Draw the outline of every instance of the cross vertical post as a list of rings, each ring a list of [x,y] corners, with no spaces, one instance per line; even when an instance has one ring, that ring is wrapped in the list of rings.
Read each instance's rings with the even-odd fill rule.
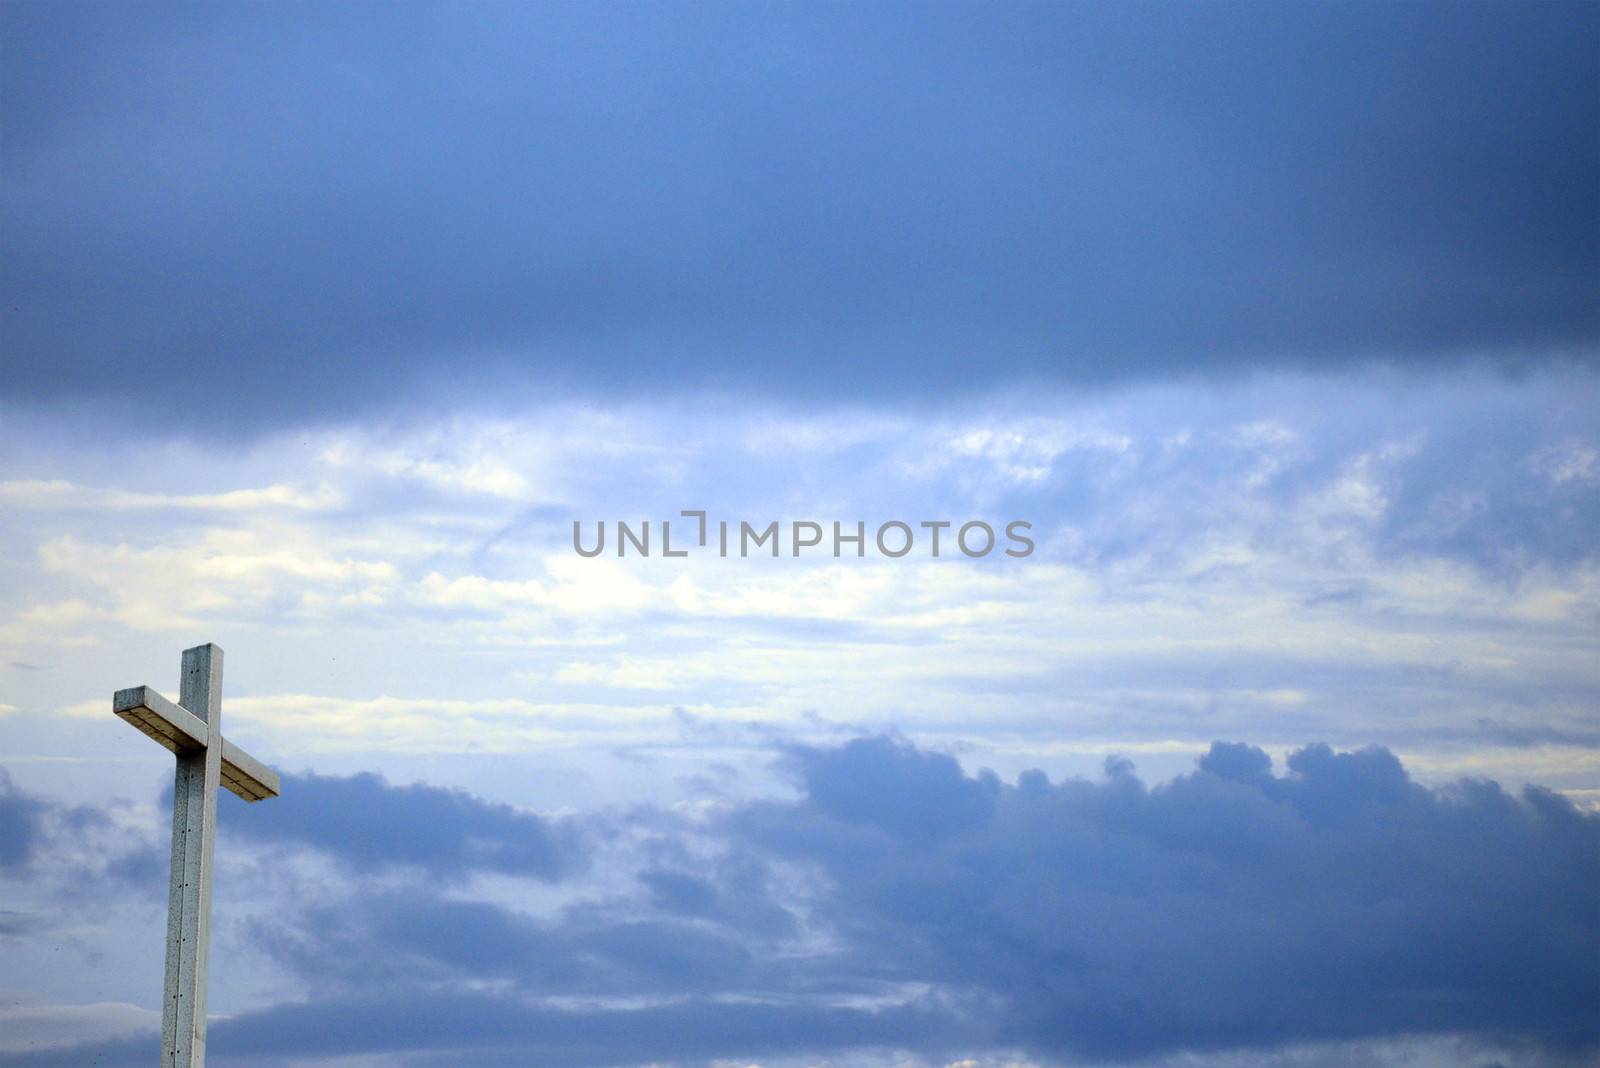
[[[177,755],[175,772],[171,872],[164,991],[162,1068],[199,1068],[204,1062],[209,923],[216,806],[221,767],[221,745],[209,744],[198,751]],[[211,736],[219,739],[223,666],[223,651],[211,643],[183,651],[179,704],[207,724]]]
[[[164,985],[161,1068],[204,1068],[206,1044],[206,998],[212,874],[218,787],[225,787],[248,802],[279,796],[279,778],[274,772],[225,739],[221,732],[222,649],[210,643],[183,651],[179,704],[175,705],[146,685],[118,691],[113,698],[114,713],[175,754],[172,847]]]

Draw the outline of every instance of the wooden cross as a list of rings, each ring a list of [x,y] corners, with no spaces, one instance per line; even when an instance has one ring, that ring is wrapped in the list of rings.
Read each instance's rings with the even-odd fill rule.
[[[171,868],[162,1029],[161,1068],[203,1068],[205,1055],[207,957],[217,788],[222,785],[248,802],[279,796],[278,775],[221,736],[222,650],[212,643],[183,651],[179,705],[175,705],[146,685],[117,691],[113,699],[113,712],[176,755]]]

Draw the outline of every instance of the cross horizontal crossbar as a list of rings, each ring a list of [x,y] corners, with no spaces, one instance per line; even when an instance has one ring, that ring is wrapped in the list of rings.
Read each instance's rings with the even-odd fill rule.
[[[112,699],[115,714],[170,751],[179,755],[205,748],[209,744],[210,732],[208,724],[181,706],[173,703],[147,685],[117,691]],[[276,773],[224,738],[222,744],[221,784],[248,803],[279,795],[280,780]]]

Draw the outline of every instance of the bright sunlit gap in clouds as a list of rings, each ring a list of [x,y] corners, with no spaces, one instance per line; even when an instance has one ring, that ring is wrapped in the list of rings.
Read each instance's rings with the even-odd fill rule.
[[[64,711],[99,715],[99,690],[190,633],[209,633],[256,650],[233,674],[235,721],[279,747],[301,743],[350,754],[417,753],[440,747],[433,720],[444,715],[460,751],[515,753],[536,746],[671,748],[699,744],[684,720],[759,747],[772,729],[805,736],[819,721],[909,732],[1009,768],[1114,750],[1190,755],[1220,734],[1286,747],[1309,739],[1390,744],[1426,776],[1469,774],[1558,785],[1589,799],[1596,786],[1593,662],[1600,576],[1585,544],[1600,498],[1590,383],[1543,376],[1514,386],[1485,377],[1451,387],[1290,379],[1200,390],[1135,389],[1071,400],[954,405],[930,419],[877,413],[834,435],[830,416],[637,406],[617,416],[546,406],[516,421],[457,412],[436,423],[340,427],[270,439],[221,453],[63,446],[50,479],[6,480],[9,642],[17,660],[46,668],[67,647],[96,651],[67,694],[49,672],[19,672],[10,691],[15,725]],[[1029,559],[804,555],[769,558],[578,556],[569,538],[573,520],[639,522],[690,508],[728,519],[949,519],[1030,517],[1039,546]],[[161,495],[146,483],[161,462],[181,462],[204,492]]]

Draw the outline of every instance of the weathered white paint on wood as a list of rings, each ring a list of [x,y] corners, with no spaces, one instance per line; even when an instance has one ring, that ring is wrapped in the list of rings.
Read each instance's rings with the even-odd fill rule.
[[[217,788],[222,785],[249,802],[279,795],[278,775],[221,736],[222,649],[210,643],[183,651],[179,703],[175,705],[146,685],[117,691],[113,698],[113,712],[176,755],[171,870],[162,1028],[161,1068],[203,1068],[205,1056],[206,981]]]
[[[113,712],[168,750],[180,755],[206,747],[210,735],[207,723],[180,706],[172,703],[147,685],[117,691],[113,699]],[[223,743],[221,781],[223,786],[244,800],[251,801],[278,796],[280,783],[276,773],[224,738]]]

